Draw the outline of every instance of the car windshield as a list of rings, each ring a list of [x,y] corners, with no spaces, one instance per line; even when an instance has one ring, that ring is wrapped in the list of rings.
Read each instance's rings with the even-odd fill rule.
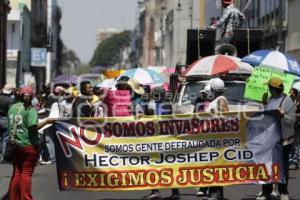
[[[188,83],[185,87],[184,92],[182,98],[182,104],[184,105],[195,104],[195,100],[200,96],[200,91],[204,88],[207,83],[203,82],[197,82],[193,83]]]
[[[228,99],[230,105],[231,104],[237,104],[243,101],[244,101],[244,97],[245,83],[241,82],[225,82],[226,89],[225,92],[224,96]],[[200,91],[204,88],[207,83],[205,82],[197,82],[193,83],[188,83],[185,87],[185,89],[182,98],[182,104],[185,105],[194,104],[196,99],[200,96]]]
[[[245,83],[241,82],[225,82],[226,89],[225,92],[224,96],[226,97],[229,102],[229,104],[238,104],[239,102],[243,102],[244,100]]]

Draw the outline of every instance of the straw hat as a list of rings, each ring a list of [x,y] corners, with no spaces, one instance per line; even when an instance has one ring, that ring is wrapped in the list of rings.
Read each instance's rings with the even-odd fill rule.
[[[133,79],[129,79],[127,83],[131,88],[134,92],[140,95],[143,95],[145,92],[144,88],[140,86],[140,85],[137,81]]]
[[[282,89],[284,88],[283,84],[283,80],[277,77],[273,77],[269,80],[268,85],[275,88]]]
[[[3,89],[2,93],[4,94],[8,94],[8,95],[12,93],[13,89],[13,88],[10,84],[6,84]]]

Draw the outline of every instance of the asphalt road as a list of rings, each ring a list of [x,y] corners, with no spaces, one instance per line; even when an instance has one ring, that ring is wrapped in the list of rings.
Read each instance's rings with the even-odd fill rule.
[[[75,191],[59,192],[57,184],[56,168],[55,164],[45,166],[37,166],[34,173],[33,180],[33,197],[37,200],[66,200],[70,199],[75,200],[135,200],[143,199],[141,198],[149,193],[149,190],[141,191],[131,191],[123,192],[119,191],[109,192],[97,192]],[[225,188],[225,198],[229,200],[255,200],[255,194],[260,191],[260,185],[241,185],[239,186],[231,186]],[[291,200],[300,200],[300,170],[294,170],[290,171],[291,175],[290,186],[289,185],[290,197]],[[12,170],[12,166],[8,164],[0,164],[0,197],[4,195],[8,189],[10,177]],[[196,188],[189,188],[187,189],[180,189],[181,197],[182,200],[200,200],[196,195]],[[171,193],[171,190],[165,189],[161,191],[162,199],[167,200]]]

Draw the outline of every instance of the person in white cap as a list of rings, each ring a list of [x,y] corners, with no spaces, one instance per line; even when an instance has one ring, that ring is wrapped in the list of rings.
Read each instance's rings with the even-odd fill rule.
[[[205,112],[215,113],[222,112],[228,112],[229,110],[228,106],[228,102],[225,96],[224,97],[225,88],[225,84],[223,80],[219,78],[211,78],[208,83],[210,86],[211,87],[210,92],[210,97],[212,100],[212,101],[208,107]]]
[[[228,102],[225,96],[223,96],[225,91],[225,84],[223,80],[219,78],[213,78],[208,81],[208,83],[205,87],[201,92],[206,94],[206,101],[207,99],[209,103],[208,107],[207,104],[202,111],[205,112],[213,113],[228,112],[229,110],[228,106]],[[219,186],[215,186],[211,187],[201,187],[197,193],[197,196],[202,197],[202,199],[219,200],[223,199],[224,198],[223,191],[223,187]]]
[[[8,112],[9,108],[12,104],[11,93],[12,95],[13,88],[11,85],[7,84],[6,84],[3,89],[1,94],[0,95],[0,160],[2,161],[3,158],[2,158],[4,151],[5,147],[9,137],[8,132]]]

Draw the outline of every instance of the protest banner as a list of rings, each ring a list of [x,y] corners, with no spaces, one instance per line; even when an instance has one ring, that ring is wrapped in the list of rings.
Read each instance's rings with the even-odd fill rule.
[[[284,93],[289,94],[289,92],[295,79],[294,75],[284,73],[275,69],[270,68],[261,66],[262,67],[256,67],[252,73],[246,84],[245,90],[244,97],[248,99],[255,100],[260,102],[262,101],[262,97],[265,92],[268,92],[268,86],[267,84],[271,77],[277,77],[281,78],[284,82]]]
[[[253,183],[251,184],[278,182],[283,182],[281,146],[279,143],[281,134],[278,121],[273,115],[266,112],[236,112],[234,113],[223,113],[222,115],[203,113],[188,115],[163,116],[144,118],[137,120],[132,117],[98,119],[94,118],[71,119],[67,121],[56,121],[55,126],[55,140],[59,190],[141,190],[159,188],[175,188],[242,184]]]

